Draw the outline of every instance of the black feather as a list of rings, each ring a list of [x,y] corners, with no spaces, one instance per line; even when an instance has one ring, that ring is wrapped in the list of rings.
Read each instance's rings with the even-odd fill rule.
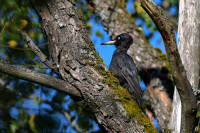
[[[124,33],[116,37],[116,41],[114,44],[117,48],[113,54],[111,62],[109,66],[109,69],[112,74],[119,79],[121,86],[126,89],[130,93],[132,97],[138,104],[142,109],[142,92],[139,83],[138,78],[138,74],[136,66],[133,60],[127,53],[128,48],[129,48],[133,41],[132,37],[128,34]]]
[[[125,87],[131,95],[133,99],[137,101],[137,102],[140,107],[142,106],[141,100],[142,95],[142,91],[141,91],[138,79],[138,74],[137,69],[135,63],[134,63],[132,58],[127,54],[123,52],[117,52],[119,53],[114,53],[110,64],[109,69],[113,75],[119,79],[120,83],[124,89]]]

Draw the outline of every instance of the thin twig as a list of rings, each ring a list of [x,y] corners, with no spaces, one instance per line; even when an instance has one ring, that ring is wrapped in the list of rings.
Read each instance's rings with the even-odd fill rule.
[[[0,36],[2,34],[6,26],[6,25],[5,23],[0,33]]]
[[[39,59],[39,60],[49,67],[50,68],[54,70],[55,68],[47,58],[47,56],[43,54],[41,50],[36,46],[32,40],[28,35],[28,34],[20,29],[19,28],[18,32],[24,40],[26,43],[31,49]]]

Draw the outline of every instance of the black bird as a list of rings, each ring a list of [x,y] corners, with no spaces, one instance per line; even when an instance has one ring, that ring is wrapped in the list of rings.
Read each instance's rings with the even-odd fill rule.
[[[128,33],[124,33],[119,35],[112,41],[109,41],[101,44],[101,45],[105,45],[112,44],[116,46],[116,49],[113,54],[111,62],[109,66],[109,69],[112,74],[113,75],[117,78],[118,78],[122,87],[128,90],[128,91],[131,95],[133,99],[137,102],[141,109],[142,107],[142,100],[141,102],[142,92],[139,83],[138,78],[138,74],[136,66],[133,60],[127,53],[127,51],[131,45],[133,41],[133,40],[132,36]]]

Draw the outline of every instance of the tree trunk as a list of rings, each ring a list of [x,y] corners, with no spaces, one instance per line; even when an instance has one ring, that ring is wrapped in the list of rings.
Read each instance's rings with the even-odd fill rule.
[[[180,53],[181,59],[185,68],[187,75],[188,79],[190,82],[190,83],[195,90],[199,89],[199,85],[200,67],[200,9],[200,1],[196,0],[184,1],[186,0],[180,0],[179,13],[179,17],[178,44],[178,48]]]
[[[197,91],[199,88],[200,65],[200,52],[199,54],[200,48],[200,37],[199,39],[200,33],[200,10],[199,12],[200,5],[200,1],[192,0],[188,1],[182,0],[180,0],[179,7],[179,15],[178,42],[178,48],[180,55],[182,61],[186,71],[187,77],[190,82],[192,86],[193,90]],[[180,120],[176,123],[172,124],[171,127],[173,132],[176,133],[182,129],[180,124],[183,119],[178,119]],[[181,102],[177,102],[178,104],[173,105],[174,110],[179,110],[181,109],[177,107],[180,106]],[[176,119],[178,115],[176,113],[172,115],[172,119]],[[194,129],[195,125],[194,122],[190,122],[191,124],[190,126]],[[184,132],[183,130],[180,132]],[[175,96],[178,97],[180,96]]]
[[[61,77],[67,82],[79,90],[81,94],[83,99],[79,100],[75,99],[82,108],[87,110],[92,113],[94,117],[102,129],[108,132],[132,132],[136,133],[149,132],[157,132],[150,123],[148,119],[142,112],[138,107],[136,103],[132,100],[130,96],[125,89],[121,88],[118,80],[111,75],[109,71],[105,69],[104,65],[98,54],[96,53],[93,45],[82,22],[76,10],[75,3],[71,0],[65,0],[43,1],[31,0],[38,14],[41,18],[42,25],[46,33],[48,44],[49,51],[52,59],[52,63]]]

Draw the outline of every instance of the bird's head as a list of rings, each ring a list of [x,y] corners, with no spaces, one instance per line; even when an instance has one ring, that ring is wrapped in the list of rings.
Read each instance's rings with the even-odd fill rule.
[[[117,47],[115,48],[122,47],[123,47],[127,49],[129,48],[133,41],[133,40],[132,36],[128,33],[124,33],[119,35],[112,41],[110,41],[100,44],[103,45],[114,45]]]

